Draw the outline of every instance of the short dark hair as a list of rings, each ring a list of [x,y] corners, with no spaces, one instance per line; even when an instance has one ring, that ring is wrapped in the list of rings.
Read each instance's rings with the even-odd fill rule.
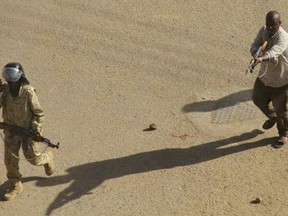
[[[280,21],[281,20],[280,13],[276,11],[269,11],[266,16],[267,17],[276,18]]]

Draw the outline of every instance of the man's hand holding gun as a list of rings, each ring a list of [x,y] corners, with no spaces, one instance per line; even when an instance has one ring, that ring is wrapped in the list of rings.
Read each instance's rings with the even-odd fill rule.
[[[261,58],[262,51],[266,48],[267,44],[267,41],[265,41],[259,48],[253,57],[253,58],[250,63],[247,70],[246,71],[246,75],[248,72],[252,73],[256,65],[262,62],[263,60],[262,56]]]

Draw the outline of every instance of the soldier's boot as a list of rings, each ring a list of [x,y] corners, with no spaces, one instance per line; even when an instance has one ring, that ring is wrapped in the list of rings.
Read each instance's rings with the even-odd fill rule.
[[[9,201],[15,198],[16,195],[24,191],[23,190],[23,189],[21,181],[15,183],[14,184],[13,182],[11,188],[5,193],[3,198],[5,201]]]
[[[49,162],[44,165],[46,175],[51,176],[53,173],[55,168],[55,164],[53,160],[53,155],[52,151],[47,151],[46,154],[47,154],[49,158]]]

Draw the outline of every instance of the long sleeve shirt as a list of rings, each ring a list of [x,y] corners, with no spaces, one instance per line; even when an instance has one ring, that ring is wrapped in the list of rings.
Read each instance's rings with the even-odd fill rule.
[[[35,89],[29,85],[24,84],[20,88],[18,97],[12,97],[9,91],[9,86],[5,85],[0,95],[0,108],[2,108],[2,116],[5,123],[11,124],[20,126],[28,129],[32,129],[42,134],[43,129],[44,117],[44,112],[40,105],[38,98],[37,98]]]
[[[281,87],[288,84],[288,33],[280,26],[278,31],[271,37],[269,37],[268,32],[265,26],[259,30],[256,38],[252,44],[250,51],[253,56],[256,53],[259,47],[267,40],[267,45],[262,54],[267,54],[269,58],[269,61],[265,61],[261,62],[260,70],[258,76],[261,81],[267,86],[273,87],[278,88],[276,87]]]

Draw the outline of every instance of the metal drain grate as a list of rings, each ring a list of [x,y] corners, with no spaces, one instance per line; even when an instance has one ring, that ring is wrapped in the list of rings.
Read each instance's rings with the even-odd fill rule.
[[[212,112],[211,115],[211,123],[214,124],[224,124],[237,122],[241,122],[247,120],[248,120],[259,117],[261,113],[255,106],[255,105],[250,102],[245,102],[228,107],[221,108],[222,107],[217,104],[215,105],[220,108]]]

